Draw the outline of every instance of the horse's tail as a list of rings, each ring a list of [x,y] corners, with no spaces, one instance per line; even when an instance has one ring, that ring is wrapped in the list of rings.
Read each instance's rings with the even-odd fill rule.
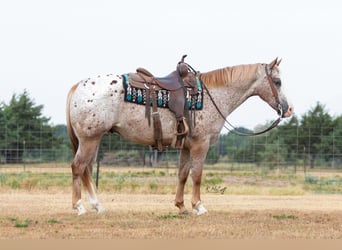
[[[73,154],[75,156],[76,153],[78,148],[79,142],[77,137],[72,127],[70,120],[70,100],[75,90],[78,85],[76,83],[70,90],[67,97],[66,114],[67,129],[71,145]]]

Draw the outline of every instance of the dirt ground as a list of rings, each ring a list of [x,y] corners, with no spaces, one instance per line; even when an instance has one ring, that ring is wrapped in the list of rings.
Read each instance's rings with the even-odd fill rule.
[[[185,216],[178,216],[177,209],[173,204],[174,195],[111,194],[107,193],[100,193],[99,198],[106,209],[105,214],[98,215],[91,210],[83,216],[77,216],[76,211],[71,209],[71,193],[63,191],[34,192],[20,191],[11,191],[0,193],[0,239],[192,239],[196,238],[203,239],[342,239],[342,195],[269,196],[251,195],[230,195],[206,194],[202,196],[202,201],[210,213],[202,216],[196,216],[192,214]],[[186,204],[190,210],[190,196],[186,196]],[[87,202],[85,207],[89,208]]]

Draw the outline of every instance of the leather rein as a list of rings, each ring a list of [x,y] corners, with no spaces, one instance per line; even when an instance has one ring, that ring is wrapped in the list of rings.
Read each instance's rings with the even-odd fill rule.
[[[282,120],[283,110],[279,100],[279,96],[274,84],[274,80],[272,78],[270,73],[269,72],[266,63],[265,68],[266,76],[276,102],[278,107],[278,114],[279,116],[270,126],[263,130],[256,132],[244,132],[240,131],[227,120],[218,107],[210,93],[204,82],[202,82],[202,84],[213,104],[217,111],[223,119],[231,128],[228,128],[224,123],[224,126],[228,131],[233,133],[234,134],[242,136],[253,136],[262,134],[267,132],[276,127],[280,122]],[[193,69],[190,65],[188,65],[189,67],[195,74],[195,76],[198,72]]]

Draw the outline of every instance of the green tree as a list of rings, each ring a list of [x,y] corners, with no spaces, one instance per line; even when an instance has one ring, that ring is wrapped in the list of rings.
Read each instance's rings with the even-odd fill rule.
[[[41,160],[44,156],[44,150],[52,148],[61,142],[54,138],[54,129],[48,123],[50,118],[42,116],[43,105],[36,105],[34,100],[30,99],[28,92],[25,90],[22,94],[18,95],[14,94],[11,99],[8,105],[2,103],[1,113],[0,120],[1,118],[2,142],[0,152],[6,163],[18,163],[23,161],[24,154],[28,157],[37,158],[38,156]]]
[[[218,162],[219,157],[218,148],[216,144],[210,146],[208,151],[207,154],[205,162],[209,164],[214,164]]]
[[[337,162],[340,166],[342,162],[342,116],[339,116],[334,119],[334,126],[333,130],[330,135],[324,136],[323,146],[324,144],[325,146],[325,151],[324,149],[325,154],[331,162],[331,165],[335,165]]]
[[[71,161],[73,157],[70,145],[70,142],[68,134],[66,125],[62,124],[60,124],[53,127],[52,126],[53,136],[52,150],[48,151],[50,152],[50,154],[45,156],[51,160],[60,161]]]
[[[297,116],[293,115],[290,119],[286,120],[283,124],[279,125],[276,129],[273,129],[270,133],[271,141],[275,141],[278,140],[278,145],[281,145],[281,152],[285,154],[281,156],[286,163],[296,165],[298,158],[298,135],[299,131],[298,130],[300,122]]]
[[[333,132],[335,123],[334,119],[330,115],[326,110],[324,105],[318,102],[317,102],[315,106],[302,116],[301,123],[299,128],[298,145],[303,154],[308,156],[310,168],[314,168],[316,157],[321,153],[325,151],[329,150],[329,146],[324,139],[324,136],[329,136]]]
[[[4,149],[6,144],[5,137],[5,122],[4,107],[4,103],[0,103],[0,162],[2,162],[3,149]]]
[[[237,134],[233,131],[230,131],[229,133],[220,137],[220,156],[224,156],[227,155],[230,161],[243,162],[248,162],[253,161],[250,159],[254,159],[253,143],[251,143],[252,137],[246,136],[242,136]],[[238,127],[236,130],[243,133],[247,133],[251,132],[251,131],[243,127]]]

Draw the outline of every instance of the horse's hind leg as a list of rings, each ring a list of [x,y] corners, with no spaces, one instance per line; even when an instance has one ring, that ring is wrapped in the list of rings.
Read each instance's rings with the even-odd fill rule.
[[[92,166],[98,145],[100,141],[100,137],[99,139],[87,140],[88,141],[80,140],[78,149],[76,153],[75,157],[72,163],[73,185],[73,196],[72,200],[73,208],[78,210],[78,215],[83,215],[86,211],[81,199],[81,180],[87,189],[88,193],[95,194],[93,186],[91,180],[91,174],[89,166]],[[96,196],[93,195],[95,201]]]
[[[101,204],[100,204],[96,195],[96,193],[92,178],[92,165],[88,165],[83,174],[82,179],[83,184],[86,189],[87,195],[88,200],[92,208],[96,210],[98,212],[96,213],[101,213],[105,211],[105,210]],[[94,160],[96,158],[96,154],[95,156]]]

